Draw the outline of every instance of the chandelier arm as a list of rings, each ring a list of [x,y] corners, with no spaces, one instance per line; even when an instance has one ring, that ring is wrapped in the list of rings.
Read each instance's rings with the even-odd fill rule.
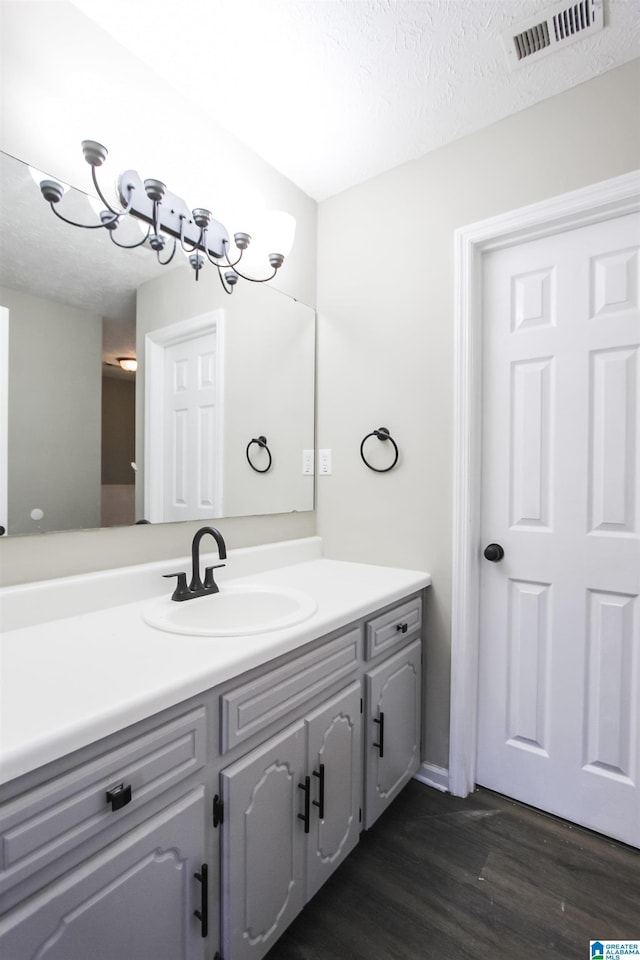
[[[220,258],[216,258],[211,256],[209,252],[207,243],[206,238],[206,228],[203,229],[201,240],[200,249],[203,250],[205,255],[211,264],[215,266],[220,270],[221,266],[219,262]],[[228,264],[228,257],[227,262]]]
[[[188,253],[193,253],[198,249],[203,236],[204,230],[201,228],[199,241],[195,243],[192,247],[186,246],[184,234],[184,225],[186,218],[184,215],[180,215],[180,243],[183,250]]]
[[[226,294],[232,295],[233,291],[232,287],[227,285],[221,270],[216,264],[220,281],[224,290]]]
[[[273,273],[269,276],[265,278],[260,279],[251,277],[242,273],[233,265],[234,272],[241,278],[251,282],[258,283],[262,283],[267,282],[273,279],[277,274],[279,268],[274,268]]]
[[[96,173],[96,166],[91,166],[92,178],[94,186],[100,199],[105,205],[106,209],[111,213],[117,216],[128,213],[131,207],[133,199],[133,192],[135,188],[132,184],[128,184],[127,188],[129,192],[129,199],[126,205],[124,205],[121,211],[116,211],[106,199],[103,194],[98,183]]]
[[[111,211],[114,215],[113,218],[107,221],[96,224],[87,225],[78,223],[67,218],[57,211],[54,203],[50,201],[50,206],[55,215],[64,222],[71,225],[85,229],[98,229],[110,226],[118,221],[121,215]]]
[[[160,255],[160,251],[157,251],[157,259],[159,264],[164,266],[169,264],[172,260],[175,254],[177,247],[177,242],[174,238],[174,242],[171,254],[165,261],[161,260]]]
[[[123,244],[118,241],[114,238],[113,232],[110,231],[109,234],[113,243],[117,246],[124,249],[133,249],[137,247],[141,246],[148,240],[150,233],[151,228],[149,226],[144,237],[139,241],[135,243],[131,244]]]
[[[235,261],[231,262],[229,258],[228,251],[228,241],[223,241],[224,246],[225,250],[225,255],[226,263],[229,267],[234,268],[239,263],[243,256],[244,250],[240,250],[239,255]]]

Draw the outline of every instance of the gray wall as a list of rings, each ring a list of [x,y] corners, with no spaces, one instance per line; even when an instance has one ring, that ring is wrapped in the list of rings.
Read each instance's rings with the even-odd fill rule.
[[[448,767],[452,519],[453,281],[455,228],[640,167],[640,61],[635,61],[324,202],[319,209],[319,351],[318,446],[333,448],[333,475],[318,480],[318,524],[328,556],[429,570],[434,581],[429,600],[426,669],[426,723],[423,754],[428,763]],[[401,464],[389,474],[373,474],[361,463],[358,450],[362,437],[380,424],[389,427],[401,450]]]
[[[100,521],[101,378],[102,318],[85,311],[0,287],[0,303],[9,309],[9,333],[8,524],[10,534],[26,534],[97,526]],[[30,514],[35,507],[44,512],[42,520],[32,520]]]
[[[135,461],[135,395],[136,391],[135,376],[129,375],[129,379],[107,376],[102,376],[102,439],[101,476],[102,484],[108,485],[135,484],[135,474],[130,463]]]
[[[313,309],[267,285],[240,282],[230,297],[224,293],[216,273],[205,269],[196,284],[191,268],[185,265],[139,287],[137,298],[137,413],[136,442],[137,480],[136,500],[137,516],[144,516],[144,462],[145,336],[155,330],[220,309],[224,312],[224,467],[222,516],[230,517],[313,510],[313,478],[301,476],[302,448],[314,448],[314,419],[315,325]],[[272,467],[263,475],[250,469],[245,453],[250,438],[265,434],[272,456]],[[267,465],[259,458],[256,465]]]

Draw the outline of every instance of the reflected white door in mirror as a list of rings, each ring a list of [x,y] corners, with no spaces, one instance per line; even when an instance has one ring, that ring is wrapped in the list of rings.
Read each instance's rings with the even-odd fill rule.
[[[223,451],[223,428],[224,310],[217,311],[160,328],[145,335],[146,398],[145,403],[145,460],[144,471],[145,497],[144,518],[151,522],[203,519],[222,515]]]

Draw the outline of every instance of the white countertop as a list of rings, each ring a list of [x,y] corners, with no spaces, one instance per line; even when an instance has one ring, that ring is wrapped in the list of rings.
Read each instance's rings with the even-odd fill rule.
[[[154,599],[171,593],[171,582],[160,580],[160,573],[185,568],[183,559],[33,585],[0,591],[3,627],[12,626],[2,634],[0,686],[0,782],[5,782],[173,705],[326,634],[430,584],[430,576],[423,572],[319,558],[319,538],[310,538],[287,549],[250,548],[230,553],[219,588],[228,582],[292,588],[311,594],[317,602],[317,612],[299,625],[262,634],[228,638],[179,635],[161,631],[145,624],[142,613]],[[121,594],[140,595],[141,599],[117,604],[118,582]],[[64,609],[73,610],[76,595],[81,612],[63,617]],[[269,569],[271,563],[293,558],[295,562]],[[245,576],[233,577],[234,567]],[[100,605],[102,587],[105,606]],[[51,618],[42,620],[42,610]]]

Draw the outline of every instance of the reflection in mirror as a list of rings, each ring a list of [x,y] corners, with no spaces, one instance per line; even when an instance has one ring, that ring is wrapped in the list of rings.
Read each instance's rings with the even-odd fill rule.
[[[303,451],[314,448],[314,310],[265,285],[239,284],[231,298],[222,293],[215,270],[202,272],[197,285],[187,262],[162,268],[147,249],[118,250],[101,230],[80,231],[54,218],[24,163],[0,153],[0,182],[3,222],[0,238],[0,305],[8,311],[9,351],[0,349],[0,377],[8,379],[7,430],[0,461],[6,463],[5,517],[0,519],[11,535],[139,522],[252,515],[313,509],[313,478],[302,474]],[[266,434],[274,464],[265,475],[252,471],[245,454],[248,441]],[[95,222],[86,195],[71,189],[63,200],[72,219]],[[138,356],[138,373],[123,372],[117,357]]]

